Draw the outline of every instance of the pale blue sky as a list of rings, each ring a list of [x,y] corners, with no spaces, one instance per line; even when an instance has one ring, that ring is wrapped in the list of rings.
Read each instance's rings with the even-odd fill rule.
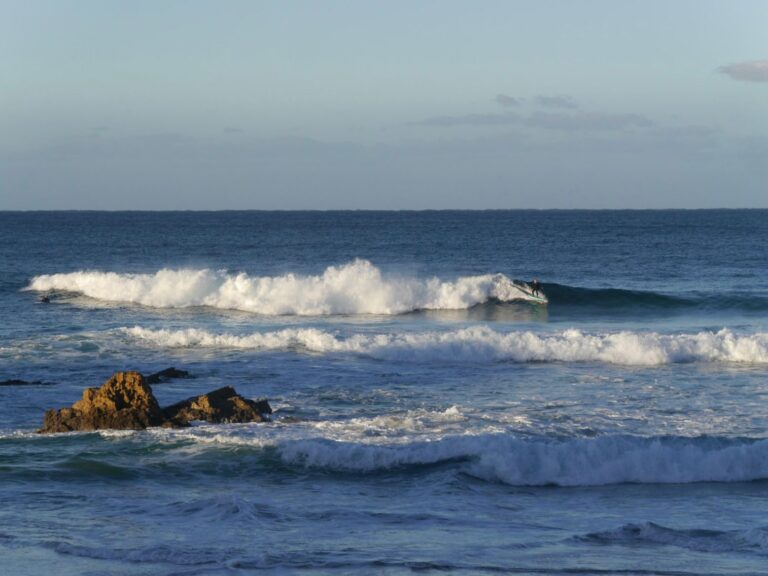
[[[0,209],[102,208],[107,209],[327,208],[768,207],[768,2],[740,0],[424,1],[286,1],[0,0]]]

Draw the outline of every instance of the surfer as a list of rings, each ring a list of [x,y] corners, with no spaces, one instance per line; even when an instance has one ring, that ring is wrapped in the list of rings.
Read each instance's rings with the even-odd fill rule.
[[[534,296],[539,296],[540,294],[541,289],[541,285],[540,281],[536,278],[534,278],[530,285],[531,287],[531,294]]]
[[[50,297],[46,295],[44,295],[40,298],[40,302],[43,303],[50,303]]]

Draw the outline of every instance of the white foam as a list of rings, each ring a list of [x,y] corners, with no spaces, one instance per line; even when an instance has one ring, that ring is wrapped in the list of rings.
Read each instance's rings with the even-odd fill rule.
[[[74,292],[103,301],[126,302],[161,308],[176,308],[198,306],[240,310],[268,315],[392,314],[396,314],[423,309],[466,309],[494,298],[504,301],[531,299],[503,274],[461,277],[454,281],[444,281],[437,278],[422,279],[410,277],[385,276],[377,267],[365,260],[356,260],[345,265],[328,267],[321,275],[307,276],[294,274],[272,277],[253,277],[243,272],[234,274],[224,271],[181,269],[163,269],[153,274],[127,274],[97,271],[88,271],[36,276],[26,289],[37,291],[56,290]]]
[[[337,442],[361,442],[367,445],[378,444],[386,445],[411,443],[420,438],[432,440],[451,434],[461,433],[465,428],[467,420],[460,407],[454,405],[442,411],[420,409],[389,413],[377,416],[295,422],[283,425],[278,419],[269,425],[257,424],[238,424],[216,425],[196,422],[192,427],[180,429],[150,428],[147,432],[161,440],[174,442],[190,440],[199,445],[247,446],[254,448],[278,447],[294,441],[313,440],[331,440]],[[481,432],[491,430],[490,426],[482,426]]]
[[[332,332],[315,328],[287,329],[241,335],[212,333],[202,329],[169,330],[136,327],[120,329],[123,333],[143,343],[164,348],[202,348],[271,351],[301,350],[318,354],[349,353],[396,361],[429,362],[435,361],[454,362],[593,362],[645,366],[690,362],[768,363],[768,333],[738,335],[729,330],[688,334],[667,334],[621,331],[623,332],[591,334],[572,329],[554,333],[536,333],[528,331],[504,332],[481,326],[449,331],[382,334],[356,334],[344,338]]]
[[[364,439],[367,443],[380,441],[384,443],[399,442],[411,442],[418,435],[442,435],[449,432],[461,432],[466,423],[466,418],[459,407],[454,405],[443,411],[432,411],[423,409],[392,413],[373,417],[362,417],[343,420],[326,420],[313,423],[312,427],[325,438],[339,441],[358,440]]]

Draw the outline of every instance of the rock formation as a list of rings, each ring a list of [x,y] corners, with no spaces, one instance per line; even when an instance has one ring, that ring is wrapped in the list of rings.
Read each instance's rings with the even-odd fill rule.
[[[106,429],[144,429],[151,426],[182,427],[195,420],[202,420],[215,423],[232,422],[263,422],[266,414],[272,413],[271,408],[266,400],[254,401],[239,396],[232,387],[224,387],[208,394],[191,398],[168,407],[164,411],[160,408],[146,379],[139,372],[117,372],[99,388],[87,388],[83,393],[83,397],[69,408],[47,410],[40,433],[49,433]]]
[[[165,420],[151,389],[139,372],[117,372],[99,388],[85,388],[82,399],[74,403],[71,407],[58,410],[48,410],[45,415],[41,433],[65,432],[77,430],[116,429],[143,429],[149,426],[158,426],[163,424]]]
[[[255,401],[243,398],[230,385],[203,395],[188,399],[170,406],[163,409],[164,416],[175,425],[187,425],[190,421],[200,420],[215,423],[233,423],[260,422],[265,420],[264,414],[271,414],[271,408],[266,400]]]

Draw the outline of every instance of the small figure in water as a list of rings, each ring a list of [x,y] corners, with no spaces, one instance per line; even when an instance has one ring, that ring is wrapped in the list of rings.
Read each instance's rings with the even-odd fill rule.
[[[540,294],[541,289],[541,285],[540,281],[536,278],[535,277],[531,283],[531,292],[533,296],[539,296]]]
[[[50,303],[50,297],[46,295],[44,295],[40,298],[40,302],[43,303]]]

